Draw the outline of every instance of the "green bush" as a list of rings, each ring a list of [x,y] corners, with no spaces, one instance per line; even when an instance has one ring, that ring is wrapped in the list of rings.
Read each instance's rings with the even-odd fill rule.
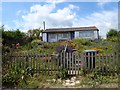
[[[120,42],[120,38],[116,37],[111,37],[106,39],[109,41],[116,42]]]
[[[38,39],[34,40],[31,42],[32,47],[35,47],[44,43],[40,40]]]
[[[57,78],[65,79],[68,78],[68,70],[66,69],[61,69],[57,74]]]
[[[4,54],[5,53],[9,53],[10,51],[10,47],[6,46],[2,46],[2,53]]]
[[[76,38],[78,39],[74,39],[73,42],[77,44],[86,45],[91,45],[91,41],[86,39]]]
[[[118,81],[118,76],[117,75],[113,76],[104,76],[97,73],[99,72],[94,72],[90,73],[85,76],[84,77],[81,82],[81,85],[89,85],[93,87],[95,87],[101,84],[106,84],[113,83],[117,83]]]
[[[17,68],[15,70],[11,68],[11,71],[7,72],[6,74],[2,75],[2,85],[5,87],[9,88],[10,87],[14,87],[12,88],[17,87],[21,87],[23,85],[27,85],[27,79],[30,77],[27,75],[27,71],[23,69],[18,67],[19,66],[14,67]]]

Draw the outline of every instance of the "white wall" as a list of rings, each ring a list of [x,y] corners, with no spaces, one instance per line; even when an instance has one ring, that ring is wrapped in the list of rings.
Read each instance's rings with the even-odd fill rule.
[[[94,38],[98,38],[97,31],[94,31]]]
[[[75,38],[79,38],[79,31],[75,31]]]
[[[42,38],[44,42],[47,42],[47,33],[42,33]]]

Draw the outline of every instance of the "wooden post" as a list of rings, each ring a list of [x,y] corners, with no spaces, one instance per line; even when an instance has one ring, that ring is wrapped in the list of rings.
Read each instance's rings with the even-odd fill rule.
[[[66,57],[66,55],[65,57],[66,52],[63,52],[63,68],[67,67],[65,66],[66,60],[65,62]]]
[[[48,76],[50,75],[50,71],[49,73],[50,67],[50,55],[48,53]]]
[[[102,73],[104,76],[104,54],[102,52]]]
[[[75,57],[74,62],[74,66],[75,74],[76,76],[76,61],[80,60],[76,58],[77,53],[74,53],[74,59]],[[79,68],[79,63],[78,66]]]
[[[38,54],[38,72],[40,76],[40,54]]]
[[[70,66],[69,67],[70,69],[69,68],[70,72],[71,75],[71,53],[68,54],[70,54],[69,56],[70,60],[70,64],[69,62]]]
[[[38,74],[38,68],[39,64],[38,59],[38,54],[36,52],[36,74],[38,77],[39,72]]]
[[[91,61],[92,57],[90,55],[89,51],[87,55],[86,54],[87,60],[86,58],[87,62],[86,61],[87,65],[87,67],[88,73],[90,69],[91,71],[91,63],[92,59]]]
[[[106,52],[106,74],[108,74],[108,54]]]

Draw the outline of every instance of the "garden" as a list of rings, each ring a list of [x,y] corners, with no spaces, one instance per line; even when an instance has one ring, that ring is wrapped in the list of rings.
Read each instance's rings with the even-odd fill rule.
[[[33,34],[26,33],[21,32],[20,30],[10,31],[4,31],[4,30],[3,26],[1,29],[2,33],[2,37],[0,40],[2,43],[0,47],[2,48],[2,87],[5,88],[67,88],[86,88],[90,87],[99,88],[109,88],[113,87],[114,88],[118,87],[119,80],[119,76],[117,72],[113,75],[104,75],[99,71],[95,71],[88,73],[81,69],[79,75],[68,75],[67,70],[62,68],[56,67],[56,65],[52,62],[54,58],[53,57],[56,53],[62,49],[62,46],[65,46],[67,42],[67,44],[70,48],[74,49],[76,53],[81,53],[85,50],[96,50],[99,55],[103,55],[110,54],[110,55],[114,54],[116,55],[119,50],[117,44],[119,44],[120,40],[114,32],[113,30],[109,31],[106,39],[92,40],[82,39],[80,38],[62,42],[57,42],[49,43],[43,42],[41,38],[37,36],[38,34],[39,35],[42,30],[33,30],[36,35]],[[48,71],[48,68],[52,68],[51,67],[58,69],[60,70],[57,72],[52,71]],[[42,69],[46,68],[47,70],[39,71],[32,70],[38,68]],[[114,59],[115,58],[110,59],[109,57],[109,63],[113,61]],[[118,35],[119,37],[119,33],[118,31]],[[116,67],[117,69],[120,67]],[[117,66],[119,63],[118,61]],[[38,56],[41,55],[43,56]],[[45,62],[47,63],[42,63]]]

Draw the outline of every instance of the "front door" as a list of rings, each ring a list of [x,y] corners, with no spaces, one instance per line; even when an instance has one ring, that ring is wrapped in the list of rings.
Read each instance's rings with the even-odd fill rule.
[[[73,38],[74,40],[75,35],[74,31],[70,33],[71,35],[70,34],[72,40]]]

